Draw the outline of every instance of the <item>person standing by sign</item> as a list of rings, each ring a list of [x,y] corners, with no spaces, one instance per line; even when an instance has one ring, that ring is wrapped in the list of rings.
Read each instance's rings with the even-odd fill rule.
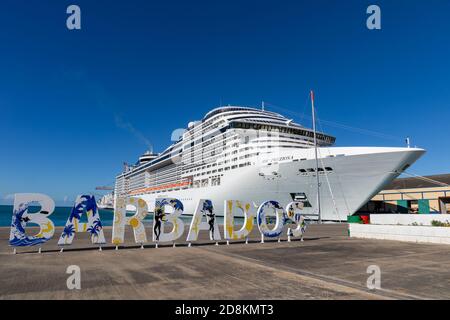
[[[210,237],[211,240],[215,240],[214,238],[214,234],[215,228],[214,230],[215,220],[215,214],[212,212],[208,213],[207,214],[209,227]]]
[[[156,209],[154,218],[155,220],[154,229],[154,233],[156,237],[156,241],[159,241],[159,239],[161,232],[161,226],[163,219],[163,218],[165,215],[162,209],[161,208],[157,208],[159,209]]]

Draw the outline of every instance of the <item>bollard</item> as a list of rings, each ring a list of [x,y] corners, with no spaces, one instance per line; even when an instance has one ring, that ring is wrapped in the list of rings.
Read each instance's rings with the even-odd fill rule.
[[[103,247],[99,246],[99,252],[103,251],[102,250],[102,248]]]
[[[173,244],[173,248],[175,248],[176,247],[176,243],[174,242]]]
[[[158,243],[156,243],[155,246],[155,248],[158,248]]]
[[[288,240],[286,241],[291,242],[291,237],[292,236],[288,235]]]
[[[188,245],[188,247],[191,247],[191,242],[189,242]]]
[[[247,246],[248,242],[248,238],[246,238],[245,243]]]
[[[13,254],[14,254],[18,253],[16,252],[16,248],[13,249]]]
[[[281,238],[278,238],[278,243],[282,242],[281,241]]]
[[[62,253],[64,249],[65,248],[61,247],[60,253]]]
[[[144,248],[144,246],[141,242],[141,247],[140,247],[142,251]]]
[[[216,241],[215,245],[218,246],[220,244]]]
[[[265,235],[261,234],[261,243],[264,243],[264,236]]]
[[[42,252],[41,247],[39,247],[38,252],[40,255]]]
[[[119,249],[118,245],[116,245],[115,248],[116,251],[120,250]]]

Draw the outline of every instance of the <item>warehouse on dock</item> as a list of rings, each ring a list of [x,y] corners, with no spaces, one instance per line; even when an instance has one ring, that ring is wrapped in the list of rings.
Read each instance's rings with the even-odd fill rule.
[[[417,177],[399,178],[395,180],[383,190],[362,207],[358,210],[357,214],[378,213],[391,213],[436,214],[450,214],[450,174],[441,174],[431,176]]]

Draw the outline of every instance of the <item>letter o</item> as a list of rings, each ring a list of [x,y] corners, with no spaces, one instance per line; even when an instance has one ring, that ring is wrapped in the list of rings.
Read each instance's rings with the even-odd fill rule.
[[[276,201],[266,201],[259,206],[257,213],[257,219],[258,227],[262,235],[266,237],[272,238],[276,238],[280,236],[284,225],[286,220],[286,215],[284,210],[282,206]],[[275,226],[272,230],[267,226],[266,219],[266,214],[271,211],[275,212],[276,218],[276,222]]]

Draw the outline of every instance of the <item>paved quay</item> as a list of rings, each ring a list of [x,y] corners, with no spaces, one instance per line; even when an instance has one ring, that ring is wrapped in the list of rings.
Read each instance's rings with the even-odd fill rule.
[[[77,234],[72,245],[61,254],[56,244],[62,228],[58,228],[53,239],[42,247],[42,254],[37,253],[38,247],[18,249],[16,255],[11,254],[13,250],[8,244],[9,228],[0,228],[0,299],[450,299],[450,246],[430,244],[401,243],[392,241],[355,239],[347,237],[347,224],[310,225],[304,241],[266,241],[262,245],[256,227],[251,235],[249,244],[232,242],[227,246],[223,240],[218,247],[207,241],[207,232],[200,232],[201,242],[190,247],[181,240],[174,249],[171,244],[154,248],[153,242],[146,245],[144,251],[135,245],[131,229],[126,230],[126,244],[117,251],[112,244],[105,245],[101,253],[90,243],[86,234]],[[381,268],[381,290],[372,291],[367,289],[367,267],[375,264]],[[81,268],[81,290],[68,290],[66,268],[74,264]],[[111,228],[105,228],[106,241],[111,241]],[[147,227],[149,239],[151,228]]]

